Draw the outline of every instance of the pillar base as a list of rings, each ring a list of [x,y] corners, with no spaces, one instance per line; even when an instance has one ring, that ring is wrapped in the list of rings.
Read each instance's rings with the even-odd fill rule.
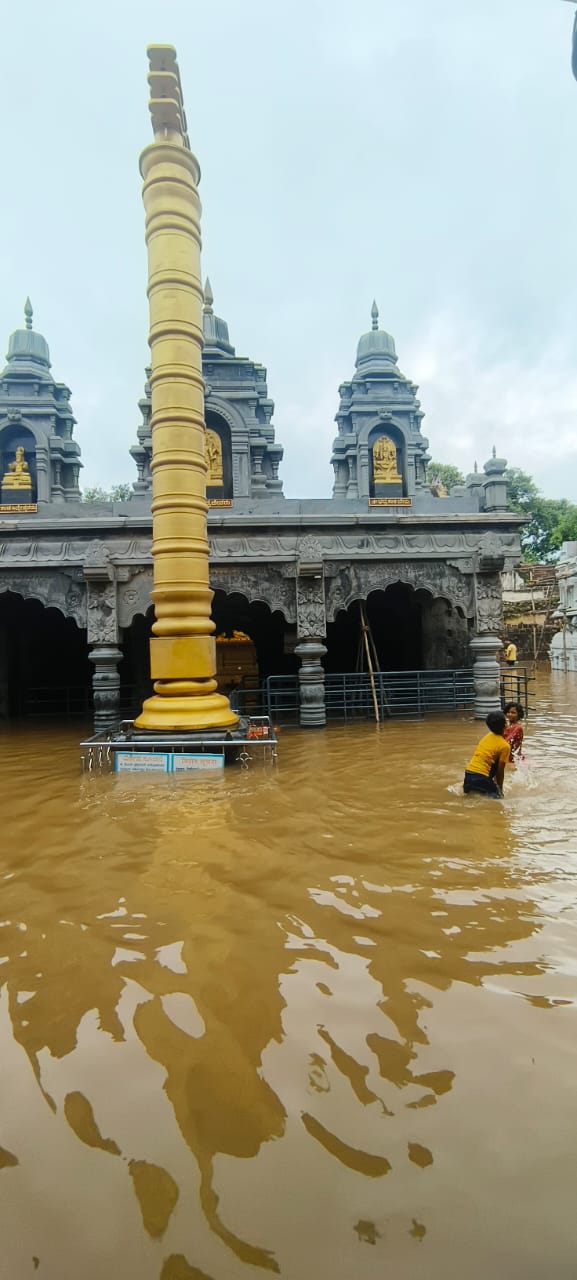
[[[295,651],[302,664],[299,674],[300,714],[300,725],[305,728],[323,727],[326,723],[325,688],[325,676],[322,660],[327,651],[322,639],[313,637],[300,642]]]
[[[134,727],[138,730],[151,730],[161,732],[196,732],[213,729],[229,729],[238,726],[239,718],[231,709],[228,699],[224,696],[216,693],[198,694],[186,696],[171,695],[167,693],[156,693],[144,702],[142,712],[134,721]]]
[[[90,662],[94,664],[94,671],[92,680],[93,694],[93,718],[95,732],[103,731],[118,723],[120,716],[120,679],[118,667],[123,655],[119,648],[110,644],[94,644],[88,656]]]
[[[500,668],[497,655],[501,646],[501,640],[496,636],[484,633],[473,638],[470,642],[470,648],[474,657],[473,669],[474,691],[475,696],[474,711],[475,719],[485,719],[489,712],[501,709],[500,682]]]

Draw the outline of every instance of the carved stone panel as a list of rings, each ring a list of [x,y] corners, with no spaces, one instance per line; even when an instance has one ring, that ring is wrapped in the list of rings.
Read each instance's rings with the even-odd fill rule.
[[[323,638],[326,634],[326,618],[324,580],[320,578],[297,578],[297,632],[299,639],[316,638]]]
[[[123,629],[129,628],[135,616],[140,614],[145,616],[151,605],[151,593],[153,585],[153,572],[151,568],[142,570],[134,575],[126,582],[120,584],[118,590],[118,625]]]
[[[365,600],[372,590],[386,591],[387,587],[399,582],[409,585],[415,590],[423,589],[436,598],[443,598],[462,611],[465,617],[474,617],[474,600],[471,579],[443,561],[396,561],[376,563],[354,563],[338,568],[334,575],[327,575],[327,587],[326,604],[328,622],[334,621],[338,612],[347,609],[354,600]],[[329,569],[334,570],[335,565],[331,565]]]
[[[51,570],[32,572],[24,570],[3,571],[0,577],[0,592],[13,592],[26,600],[31,599],[37,600],[45,606],[57,609],[67,618],[72,618],[81,630],[87,627],[86,588],[81,578],[72,570],[68,572],[55,572]]]
[[[501,574],[495,573],[477,577],[476,593],[477,597],[477,626],[479,633],[500,635],[503,627],[503,612]]]
[[[228,594],[240,593],[251,603],[258,601],[266,603],[272,612],[279,611],[283,614],[287,622],[294,624],[297,619],[295,589],[294,581],[284,577],[279,567],[263,564],[259,565],[210,565],[210,585],[213,590],[220,590]]]
[[[88,644],[110,644],[115,645],[118,639],[118,630],[116,600],[116,581],[89,580],[88,585],[88,602],[87,606],[88,638]]]

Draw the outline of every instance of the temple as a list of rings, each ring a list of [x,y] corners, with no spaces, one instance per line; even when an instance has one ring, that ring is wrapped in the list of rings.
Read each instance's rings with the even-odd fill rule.
[[[335,398],[337,432],[327,467],[327,495],[305,500],[285,497],[279,472],[284,448],[276,439],[265,368],[252,359],[237,355],[226,322],[215,313],[212,289],[207,280],[203,315],[207,482],[210,567],[221,688],[262,685],[269,677],[282,677],[301,704],[302,724],[324,723],[324,673],[351,673],[358,665],[361,604],[371,631],[376,666],[384,672],[466,668],[482,650],[494,659],[502,625],[501,572],[519,560],[519,517],[507,510],[505,460],[494,455],[449,494],[426,479],[430,453],[417,386],[400,370],[394,339],[380,326],[377,305],[373,304],[367,331],[359,338],[352,377],[342,383]],[[27,300],[24,327],[12,333],[0,387],[0,715],[94,713],[97,727],[135,712],[149,689],[148,646],[152,616],[150,387],[145,382],[135,443],[126,435],[136,472],[131,499],[120,503],[83,503],[78,485],[81,463],[68,387],[53,380],[47,342],[32,326],[32,308]]]

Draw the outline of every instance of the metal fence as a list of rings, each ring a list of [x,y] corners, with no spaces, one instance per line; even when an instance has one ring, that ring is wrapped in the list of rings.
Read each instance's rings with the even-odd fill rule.
[[[328,673],[325,677],[325,700],[327,720],[348,721],[375,719],[375,698],[377,703],[380,719],[395,718],[418,718],[435,711],[457,711],[472,708],[474,701],[472,669],[447,670],[374,672],[374,692],[368,673]],[[231,696],[232,705],[240,714],[268,714],[275,724],[297,723],[299,716],[299,678],[295,676],[271,676],[259,687],[238,687]]]
[[[374,691],[367,673],[327,673],[325,677],[325,699],[327,720],[345,722],[375,719],[375,698],[380,719],[418,719],[435,712],[458,712],[472,709],[475,703],[472,668],[456,669],[374,672]],[[231,706],[242,715],[269,716],[273,724],[299,724],[299,681],[296,675],[269,676],[261,685],[248,681],[231,692]],[[27,689],[16,712],[20,716],[35,718],[90,718],[92,711],[92,689],[86,686],[46,687]],[[512,701],[521,702],[527,715],[531,710],[531,678],[526,668],[501,669],[500,688],[502,704]],[[124,685],[121,689],[120,712],[130,719],[139,711],[148,689]]]

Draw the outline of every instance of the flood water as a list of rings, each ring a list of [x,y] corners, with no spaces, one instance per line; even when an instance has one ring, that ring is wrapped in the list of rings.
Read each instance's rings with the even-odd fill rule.
[[[466,718],[282,734],[277,768],[228,769],[221,779],[81,777],[77,728],[18,727],[1,731],[0,767],[0,1277],[4,1280],[245,1280],[270,1273],[292,1280],[436,1280],[441,1277],[574,1280],[576,1274],[577,924],[577,675],[540,677],[537,713],[526,728],[528,770],[507,777],[504,802],[461,796],[456,785],[481,727]]]

